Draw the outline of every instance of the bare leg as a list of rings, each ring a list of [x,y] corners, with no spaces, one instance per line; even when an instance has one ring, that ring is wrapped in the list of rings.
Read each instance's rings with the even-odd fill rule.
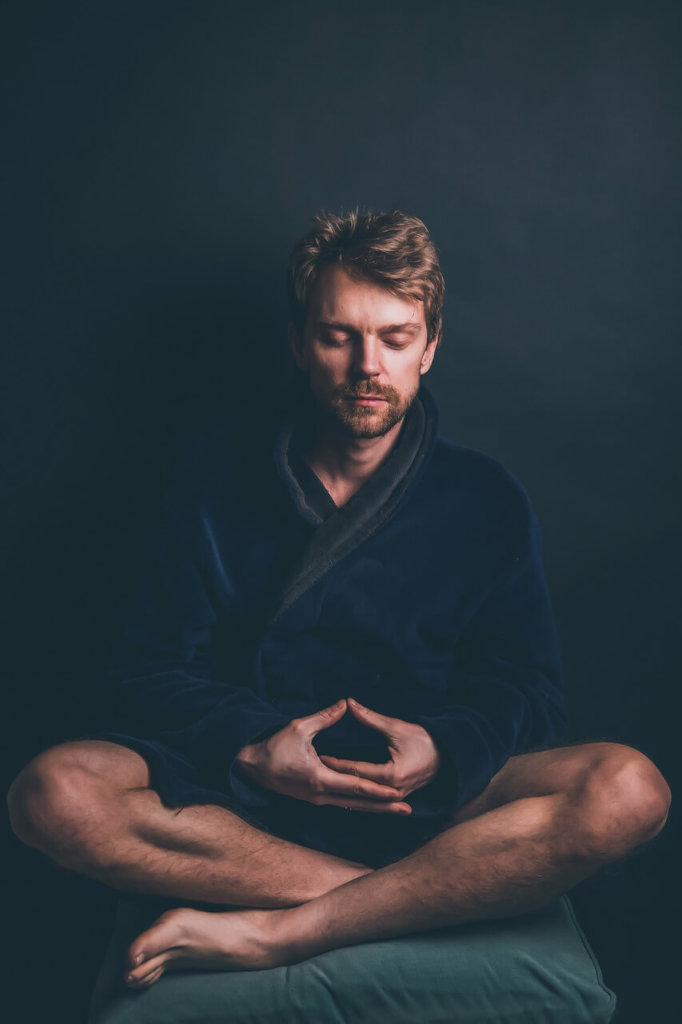
[[[136,986],[153,983],[167,967],[257,968],[296,962],[331,948],[475,920],[519,914],[543,906],[605,864],[620,857],[661,830],[669,804],[668,787],[651,761],[635,750],[615,744],[592,744],[513,757],[481,796],[459,812],[458,822],[404,860],[352,881],[305,904],[290,909],[209,914],[183,909],[168,912],[132,944],[129,953],[129,984]]]
[[[228,810],[214,805],[198,805],[176,810],[166,808],[149,785],[148,767],[143,758],[128,748],[102,741],[79,741],[50,749],[33,761],[14,782],[8,798],[14,831],[26,844],[38,848],[62,866],[122,890],[174,898],[257,907],[281,907],[295,905],[368,872],[368,868],[291,843],[258,830]]]

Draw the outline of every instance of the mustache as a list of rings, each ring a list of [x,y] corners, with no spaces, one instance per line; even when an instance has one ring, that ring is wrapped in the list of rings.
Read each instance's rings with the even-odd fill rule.
[[[353,386],[338,387],[337,392],[338,397],[343,398],[368,398],[375,397],[390,400],[394,398],[396,394],[395,389],[388,387],[381,388],[369,382],[360,382]]]

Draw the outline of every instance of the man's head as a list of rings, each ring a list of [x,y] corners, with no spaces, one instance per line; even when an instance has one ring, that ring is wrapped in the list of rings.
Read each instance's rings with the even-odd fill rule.
[[[346,215],[319,214],[308,233],[295,245],[290,262],[289,288],[292,316],[290,335],[293,354],[299,368],[308,373],[312,393],[320,410],[349,436],[371,438],[385,434],[401,420],[418,391],[420,376],[429,369],[440,338],[444,285],[435,249],[422,222],[399,212],[360,214],[356,211]]]

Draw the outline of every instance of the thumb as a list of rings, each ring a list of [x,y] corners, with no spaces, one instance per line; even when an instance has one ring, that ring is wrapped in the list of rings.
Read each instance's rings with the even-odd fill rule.
[[[320,710],[308,716],[303,717],[298,720],[303,729],[310,738],[314,737],[318,732],[331,726],[341,719],[345,714],[347,710],[347,702],[345,698],[328,707]]]

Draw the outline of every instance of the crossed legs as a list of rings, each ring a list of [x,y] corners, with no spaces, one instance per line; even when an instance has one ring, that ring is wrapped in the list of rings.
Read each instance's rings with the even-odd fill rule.
[[[74,741],[48,750],[31,762],[13,783],[8,800],[14,832],[28,845],[39,849],[59,865],[125,891],[183,900],[256,907],[283,907],[306,901],[369,870],[368,868],[288,842],[257,829],[223,807],[199,804],[178,810],[166,808],[150,785],[146,760],[130,749],[107,741]]]
[[[169,911],[130,945],[128,983],[136,987],[150,985],[168,968],[258,968],[294,962],[335,947],[474,920],[519,914],[542,906],[598,869],[655,836],[665,823],[670,799],[669,789],[655,766],[641,753],[619,744],[593,743],[512,757],[478,798],[460,809],[452,825],[410,856],[376,872],[264,835],[218,807],[191,807],[192,819],[168,812],[146,787],[139,763],[133,774],[117,780],[117,804],[109,794],[108,817],[94,806],[63,831],[63,838],[46,838],[48,821],[40,822],[39,808],[49,806],[36,781],[47,766],[15,784],[15,828],[24,839],[66,865],[121,888],[270,909],[236,910],[217,913],[181,908]],[[96,854],[97,834],[104,837],[107,852]],[[34,811],[26,813],[31,785]]]

